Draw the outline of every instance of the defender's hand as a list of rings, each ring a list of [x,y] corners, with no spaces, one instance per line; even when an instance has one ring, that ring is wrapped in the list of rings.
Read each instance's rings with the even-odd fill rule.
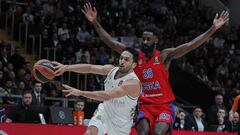
[[[87,3],[84,5],[84,9],[80,10],[84,13],[85,16],[91,23],[95,21],[97,16],[97,12],[95,7],[92,7],[91,3]]]
[[[219,15],[217,12],[213,21],[213,26],[214,26],[216,30],[222,27],[225,23],[229,21],[229,15],[228,11],[222,11],[220,15]]]

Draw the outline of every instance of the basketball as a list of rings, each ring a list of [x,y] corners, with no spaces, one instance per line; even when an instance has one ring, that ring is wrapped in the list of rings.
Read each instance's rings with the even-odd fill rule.
[[[33,76],[36,80],[40,82],[45,83],[53,79],[54,79],[55,75],[54,74],[55,69],[54,71],[54,65],[48,60],[43,60],[45,59],[41,60],[40,60],[35,63],[33,67]]]

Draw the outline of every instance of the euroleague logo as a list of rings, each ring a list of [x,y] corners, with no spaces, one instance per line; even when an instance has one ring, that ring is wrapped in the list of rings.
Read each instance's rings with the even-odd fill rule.
[[[0,135],[9,135],[7,133],[2,130],[0,130]]]
[[[166,113],[161,113],[159,117],[160,120],[170,120],[170,115]]]
[[[61,110],[58,114],[58,115],[61,119],[65,119],[65,117],[66,117],[64,112],[62,111]]]

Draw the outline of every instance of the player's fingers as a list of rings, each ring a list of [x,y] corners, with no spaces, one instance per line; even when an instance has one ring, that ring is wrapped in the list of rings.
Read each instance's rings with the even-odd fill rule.
[[[218,14],[217,12],[214,19],[217,19],[218,18]]]
[[[227,12],[225,11],[221,13],[221,17],[224,18]]]
[[[56,69],[60,69],[62,66],[63,65],[58,65],[53,67],[56,71]]]
[[[66,97],[68,97],[74,94],[71,92],[66,95]]]
[[[55,65],[59,65],[62,64],[56,61],[52,61],[50,62]]]
[[[62,90],[62,92],[67,93],[71,92],[71,90]]]
[[[58,74],[62,71],[62,68],[56,68],[57,70],[53,73]]]
[[[225,15],[225,10],[221,12],[220,17],[223,17],[224,13]]]
[[[225,23],[229,21],[229,18],[228,18],[223,22]]]
[[[85,3],[84,8],[85,12],[88,12],[87,5]]]
[[[86,3],[86,6],[89,11],[90,9],[90,7],[88,3]]]
[[[229,16],[229,12],[226,12],[224,15],[224,19],[228,18]]]
[[[90,2],[88,2],[88,3],[90,10],[92,10],[92,6]]]
[[[63,87],[67,89],[70,89],[73,88],[65,84],[62,84]]]
[[[85,16],[86,14],[85,10],[81,9],[81,11],[82,11]]]
[[[59,76],[63,74],[63,72],[58,72],[53,74],[55,74],[55,76]]]
[[[97,12],[97,11],[95,7],[93,7],[93,10],[96,14]]]

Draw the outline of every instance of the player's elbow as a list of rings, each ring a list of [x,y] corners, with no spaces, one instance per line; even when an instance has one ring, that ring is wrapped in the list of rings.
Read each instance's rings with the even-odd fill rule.
[[[108,96],[102,98],[103,101],[107,101],[113,98],[110,97]]]

